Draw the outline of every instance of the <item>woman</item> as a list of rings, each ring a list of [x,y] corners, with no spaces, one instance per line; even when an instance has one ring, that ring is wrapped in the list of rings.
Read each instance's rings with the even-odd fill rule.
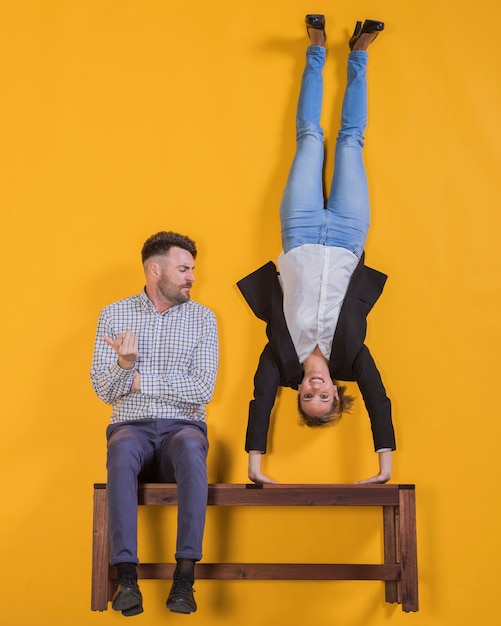
[[[323,15],[307,15],[305,20],[311,43],[307,50],[296,118],[297,147],[280,209],[283,251],[278,260],[280,275],[278,279],[274,263],[269,263],[239,282],[238,286],[256,315],[267,322],[268,343],[262,353],[255,377],[254,399],[250,403],[246,448],[249,453],[249,478],[258,483],[275,482],[261,472],[261,459],[265,449],[270,416],[279,385],[299,389],[298,403],[302,421],[309,427],[335,423],[351,405],[353,399],[345,395],[345,388],[336,384],[337,380],[357,381],[370,417],[375,447],[379,455],[379,473],[361,482],[387,482],[391,476],[392,451],[395,447],[390,402],[373,359],[364,343],[366,331],[366,317],[382,291],[387,276],[364,265],[364,248],[369,225],[369,200],[362,152],[367,116],[366,72],[368,57],[367,48],[384,28],[384,23],[372,20],[358,22],[349,43],[348,78],[342,111],[341,128],[337,139],[333,180],[329,197],[324,201],[322,173],[324,155],[323,132],[320,123],[323,89],[322,71],[325,63],[325,19]]]

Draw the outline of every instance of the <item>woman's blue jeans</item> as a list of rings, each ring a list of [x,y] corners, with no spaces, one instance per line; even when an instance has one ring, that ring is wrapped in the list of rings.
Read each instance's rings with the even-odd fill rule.
[[[324,66],[326,50],[319,46],[309,46],[306,55],[306,65],[303,73],[296,120],[297,140],[296,152],[283,196],[280,211],[282,230],[282,244],[285,253],[298,246],[311,243],[346,248],[360,258],[364,248],[370,221],[370,214],[367,182],[362,153],[367,116],[367,94],[366,73],[368,54],[364,51],[351,51],[348,60],[348,77],[342,110],[341,128],[337,138],[333,178],[330,193],[326,203],[324,197],[322,175],[324,156],[323,131],[320,125],[323,91],[322,71]]]

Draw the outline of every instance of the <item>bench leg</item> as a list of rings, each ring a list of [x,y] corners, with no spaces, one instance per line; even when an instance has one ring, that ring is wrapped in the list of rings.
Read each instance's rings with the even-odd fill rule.
[[[100,488],[94,488],[93,520],[92,568],[91,606],[91,610],[96,611],[103,611],[107,610],[109,589],[109,551],[108,528],[107,498],[106,489]]]
[[[399,522],[401,577],[402,610],[406,612],[419,610],[418,597],[417,547],[415,493],[414,489],[404,489],[399,490]]]
[[[399,552],[397,528],[398,520],[397,507],[393,506],[383,506],[383,526],[384,548],[384,564],[395,564],[399,562]],[[387,603],[401,603],[400,590],[400,581],[385,581],[385,598]]]

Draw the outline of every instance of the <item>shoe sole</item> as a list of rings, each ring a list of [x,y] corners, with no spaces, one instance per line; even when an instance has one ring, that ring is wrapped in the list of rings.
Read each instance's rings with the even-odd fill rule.
[[[191,607],[183,603],[179,602],[171,602],[166,603],[167,608],[172,612],[186,614],[195,613],[198,607]]]
[[[126,617],[130,616],[134,616],[143,613],[144,610],[142,604],[140,604],[130,608],[122,610],[122,615]]]

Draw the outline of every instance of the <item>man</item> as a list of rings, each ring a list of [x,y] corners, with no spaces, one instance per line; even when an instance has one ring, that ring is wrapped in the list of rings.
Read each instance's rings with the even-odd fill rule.
[[[173,232],[160,232],[148,238],[142,249],[142,260],[147,284],[141,293],[105,307],[99,317],[91,374],[93,386],[99,398],[113,407],[110,424],[107,430],[107,491],[109,516],[110,564],[117,567],[117,581],[111,607],[127,616],[143,612],[142,597],[137,581],[137,487],[139,481],[176,482],[178,487],[178,518],[175,573],[166,606],[173,612],[190,613],[197,609],[193,594],[195,561],[201,560],[207,498],[207,476],[206,459],[208,448],[205,406],[212,397],[218,365],[218,342],[216,321],[212,310],[189,299],[194,278],[194,263],[197,253],[195,243],[187,237]]]
[[[255,315],[265,321],[269,341],[261,356],[254,380],[254,399],[250,402],[246,444],[249,455],[248,477],[256,483],[275,482],[261,471],[261,459],[266,450],[270,416],[279,385],[298,389],[298,403],[302,421],[309,427],[335,423],[354,401],[345,395],[345,387],[336,385],[337,380],[357,381],[370,417],[375,449],[379,460],[379,473],[361,482],[384,483],[391,478],[392,458],[395,442],[390,403],[374,360],[364,343],[367,325],[366,317],[382,292],[387,276],[364,265],[364,249],[370,218],[368,190],[362,154],[367,116],[367,92],[366,75],[369,46],[384,28],[383,22],[372,20],[358,22],[349,43],[348,78],[343,104],[341,126],[336,145],[334,173],[329,197],[325,200],[322,179],[324,155],[323,130],[320,124],[323,88],[322,73],[326,57],[325,16],[318,14],[306,15],[306,24],[311,43],[307,50],[296,117],[296,152],[280,207],[283,252],[278,259],[280,277],[271,261],[237,283]]]

